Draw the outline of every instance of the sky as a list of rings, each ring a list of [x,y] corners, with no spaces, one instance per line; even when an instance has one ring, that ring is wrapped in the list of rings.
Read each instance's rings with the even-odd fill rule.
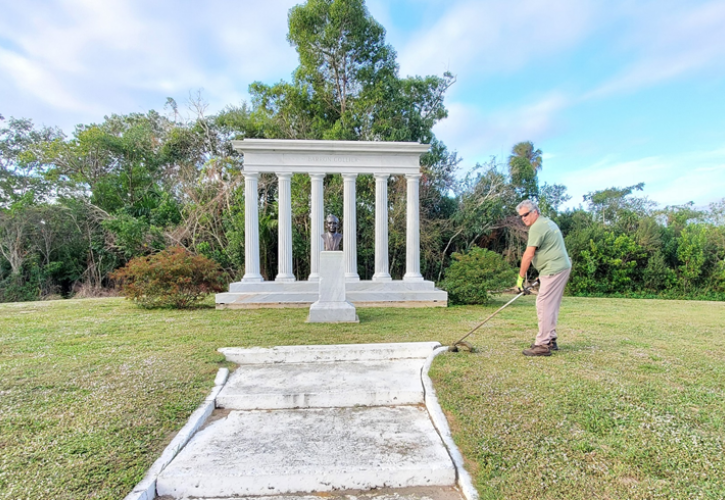
[[[434,134],[461,157],[461,174],[494,157],[504,165],[514,143],[530,140],[544,153],[540,182],[564,184],[572,198],[567,207],[581,205],[583,195],[596,190],[645,183],[643,194],[663,207],[693,202],[700,208],[725,198],[725,0],[708,1],[634,0],[366,0],[371,15],[386,28],[386,40],[396,49],[401,76],[454,74],[457,80],[445,97],[449,116],[434,127]],[[287,41],[287,13],[299,0],[44,0],[0,0],[0,115],[32,119],[36,125],[57,126],[70,135],[77,124],[101,123],[105,115],[162,110],[168,96],[182,105],[200,91],[210,114],[249,100],[249,83],[288,81],[298,64],[297,54]]]

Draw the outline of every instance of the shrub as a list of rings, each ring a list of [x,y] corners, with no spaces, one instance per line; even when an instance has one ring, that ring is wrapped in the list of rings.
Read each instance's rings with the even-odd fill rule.
[[[642,281],[642,271],[645,267],[647,260],[647,251],[631,237],[625,234],[618,235],[608,230],[593,229],[583,233],[576,238],[568,236],[566,242],[572,261],[573,267],[568,289],[573,295],[626,294],[635,291]],[[652,277],[650,268],[648,279]]]
[[[218,264],[203,256],[191,254],[181,247],[174,247],[147,257],[138,257],[133,259],[124,267],[113,273],[112,277],[121,282],[121,292],[127,299],[132,300],[144,308],[191,308],[210,293],[225,291],[226,277]]]
[[[677,282],[675,272],[668,267],[664,256],[660,251],[656,251],[649,259],[646,267],[643,272],[643,279],[644,289],[648,291],[657,293],[668,289],[674,286]]]
[[[512,287],[516,280],[516,272],[509,264],[505,262],[502,256],[490,250],[473,247],[467,254],[453,253],[452,257],[454,260],[446,272],[446,277],[440,285],[449,293],[449,300],[454,304],[486,304],[490,299],[491,294],[490,290],[500,290]]]

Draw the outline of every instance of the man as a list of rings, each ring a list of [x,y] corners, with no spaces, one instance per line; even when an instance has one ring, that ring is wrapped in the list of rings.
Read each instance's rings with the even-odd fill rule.
[[[539,271],[540,288],[536,303],[539,331],[534,343],[530,348],[523,351],[524,356],[550,356],[553,349],[558,351],[556,328],[559,310],[565,286],[571,271],[571,262],[567,253],[561,232],[556,224],[548,218],[541,216],[537,205],[532,200],[524,200],[516,208],[520,218],[529,229],[527,248],[522,258],[517,285],[519,289],[523,288],[524,280],[531,263]]]
[[[324,251],[338,251],[340,242],[342,239],[342,234],[338,233],[337,231],[339,224],[339,220],[336,216],[329,214],[326,219],[325,223],[327,231],[322,235],[324,244]]]

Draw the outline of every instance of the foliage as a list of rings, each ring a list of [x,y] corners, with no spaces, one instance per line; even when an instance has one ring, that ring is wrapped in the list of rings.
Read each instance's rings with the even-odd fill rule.
[[[536,149],[531,141],[524,141],[513,146],[512,153],[509,157],[508,162],[509,170],[512,184],[517,190],[521,199],[533,198],[537,198],[539,193],[537,177],[538,171],[542,169],[542,150]]]
[[[638,184],[622,188],[613,187],[598,191],[591,192],[584,196],[584,200],[588,203],[591,212],[595,218],[606,224],[611,224],[617,221],[635,216],[642,216],[647,214],[655,204],[645,197],[633,197],[631,196],[634,191],[642,191],[644,188],[644,183],[638,183]]]
[[[580,248],[581,242],[573,242],[571,238],[567,241],[572,245],[569,251],[573,261],[573,267],[580,270],[570,278],[570,290],[575,293],[624,293],[633,291],[638,278],[637,273],[646,261],[647,252],[629,236],[625,234],[616,235],[612,232],[604,231],[593,233],[584,248]]]
[[[290,10],[288,40],[299,54],[300,64],[291,83],[282,82],[272,85],[256,82],[249,88],[254,108],[243,127],[270,138],[416,141],[429,142],[434,138],[431,129],[435,123],[447,116],[442,97],[454,81],[453,75],[399,78],[395,50],[385,42],[385,30],[369,13],[363,0],[309,0],[304,4],[296,6]]]
[[[472,247],[467,253],[455,253],[451,256],[454,260],[446,272],[446,277],[441,286],[448,292],[449,300],[454,304],[487,304],[490,300],[492,295],[499,291],[512,286],[516,279],[515,270],[498,254],[489,250],[476,247]]]
[[[643,271],[642,282],[644,289],[650,292],[656,293],[663,290],[674,288],[676,281],[676,275],[675,271],[669,268],[662,253],[658,251],[648,258],[647,265]]]
[[[678,269],[684,291],[688,291],[698,280],[702,274],[704,265],[706,261],[705,249],[706,241],[706,234],[702,226],[687,226],[682,231],[680,235],[677,251],[677,256],[680,263]]]
[[[41,176],[31,175],[40,165],[31,161],[42,148],[46,144],[62,140],[63,134],[59,129],[46,127],[36,128],[31,120],[11,117],[7,120],[0,114],[0,209],[29,196],[39,200],[47,197],[52,187]]]
[[[167,307],[181,309],[193,307],[211,293],[224,291],[227,277],[215,262],[201,255],[194,256],[181,247],[173,247],[148,257],[136,257],[122,268],[113,273],[113,278],[120,281],[123,295],[143,308],[160,308]]]
[[[545,183],[541,187],[538,194],[538,204],[541,214],[547,217],[553,217],[557,215],[562,205],[571,199],[571,196],[566,193],[567,189],[565,185],[555,184],[552,185]]]
[[[614,223],[603,223],[597,214],[579,210],[561,214],[557,219],[564,234],[568,251],[573,262],[573,269],[568,288],[569,292],[578,295],[659,296],[671,298],[697,298],[711,300],[725,299],[720,282],[720,267],[725,255],[725,230],[712,224],[688,222],[705,218],[708,214],[694,211],[685,206],[634,218],[625,225],[623,217]],[[659,225],[663,220],[670,225]]]

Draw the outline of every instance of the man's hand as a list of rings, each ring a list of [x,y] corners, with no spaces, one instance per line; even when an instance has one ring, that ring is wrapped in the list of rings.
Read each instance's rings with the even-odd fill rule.
[[[522,290],[523,288],[524,276],[523,278],[520,274],[517,279],[516,286],[519,290]]]

